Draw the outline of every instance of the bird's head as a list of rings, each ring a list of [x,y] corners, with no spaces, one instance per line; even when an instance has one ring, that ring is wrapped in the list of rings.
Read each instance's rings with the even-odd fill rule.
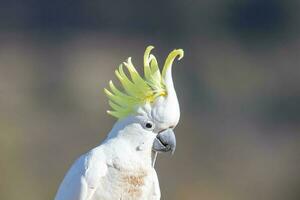
[[[176,140],[173,130],[179,121],[180,115],[179,105],[172,78],[172,64],[177,56],[179,61],[184,55],[183,49],[174,49],[168,56],[161,72],[156,59],[151,53],[153,46],[149,46],[145,51],[144,58],[144,75],[142,78],[133,65],[130,56],[126,62],[119,66],[115,73],[123,88],[123,91],[116,88],[111,80],[109,84],[110,90],[106,89],[104,90],[109,99],[109,103],[112,109],[106,112],[118,119],[113,129],[111,137],[121,135],[129,139],[132,143],[137,144],[137,148],[146,148],[152,151],[159,152],[174,152],[176,145]],[[124,73],[123,65],[127,69],[129,76]]]

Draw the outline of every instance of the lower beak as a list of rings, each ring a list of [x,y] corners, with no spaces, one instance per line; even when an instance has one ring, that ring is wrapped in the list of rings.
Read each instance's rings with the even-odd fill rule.
[[[172,129],[167,129],[162,132],[159,133],[154,140],[153,145],[152,147],[153,151],[160,152],[167,152],[171,151],[172,155],[173,154],[176,148],[176,138],[174,133]]]

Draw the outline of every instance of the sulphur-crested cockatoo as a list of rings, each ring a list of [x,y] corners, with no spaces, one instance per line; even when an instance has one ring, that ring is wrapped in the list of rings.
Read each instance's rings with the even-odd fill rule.
[[[159,200],[161,195],[157,176],[154,166],[155,159],[158,152],[174,152],[176,145],[175,136],[173,130],[179,121],[180,113],[179,106],[172,79],[172,65],[175,58],[181,59],[184,51],[180,49],[174,50],[169,54],[165,62],[162,72],[160,72],[156,58],[150,52],[155,47],[149,46],[146,50],[144,56],[144,75],[142,78],[133,65],[130,58],[125,62],[119,66],[115,73],[123,88],[122,90],[117,89],[111,80],[109,84],[110,90],[104,90],[109,99],[109,103],[112,109],[108,113],[118,119],[109,133],[106,139],[98,146],[94,148],[77,159],[66,175],[60,186],[56,195],[55,200]],[[130,78],[124,73],[123,66],[125,66],[128,71]]]

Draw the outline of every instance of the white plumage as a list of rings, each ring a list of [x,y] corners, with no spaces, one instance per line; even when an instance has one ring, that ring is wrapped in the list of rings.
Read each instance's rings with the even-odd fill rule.
[[[69,170],[61,184],[56,195],[55,200],[159,200],[161,195],[157,175],[154,167],[154,163],[157,152],[166,152],[175,150],[176,142],[173,129],[178,123],[180,114],[178,102],[171,74],[171,65],[176,56],[183,56],[182,50],[176,50],[171,53],[167,59],[166,70],[163,74],[163,82],[166,92],[152,98],[151,102],[147,101],[142,104],[136,105],[134,111],[127,116],[122,118],[117,121],[105,140],[98,146],[78,158]],[[124,105],[130,102],[130,97],[126,97],[126,102],[122,102],[123,93],[113,99],[118,98],[118,102]],[[115,106],[118,110],[114,112],[114,116],[123,116],[125,110]],[[146,59],[153,59],[154,55],[150,55],[149,46],[144,57]],[[129,89],[135,89],[130,86]],[[154,70],[153,73],[158,73]],[[109,93],[110,96],[114,95]]]
[[[160,192],[156,173],[152,165],[151,153],[152,143],[156,135],[148,131],[142,130],[138,120],[142,118],[132,117],[116,124],[109,136],[102,144],[83,155],[75,162],[65,177],[59,189],[55,200],[115,200],[154,199],[160,199]],[[131,124],[124,129],[122,128],[129,120]],[[140,137],[144,134],[146,137]],[[130,134],[126,132],[130,130]]]

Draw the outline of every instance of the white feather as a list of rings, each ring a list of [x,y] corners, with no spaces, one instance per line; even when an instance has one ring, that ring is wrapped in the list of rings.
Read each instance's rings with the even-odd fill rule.
[[[83,155],[73,164],[60,186],[56,196],[54,200],[149,200],[160,199],[160,194],[156,172],[152,166],[152,144],[155,134],[148,131],[143,130],[140,124],[135,122],[130,117],[125,120],[116,124],[104,143]],[[137,148],[142,145],[142,149]]]

